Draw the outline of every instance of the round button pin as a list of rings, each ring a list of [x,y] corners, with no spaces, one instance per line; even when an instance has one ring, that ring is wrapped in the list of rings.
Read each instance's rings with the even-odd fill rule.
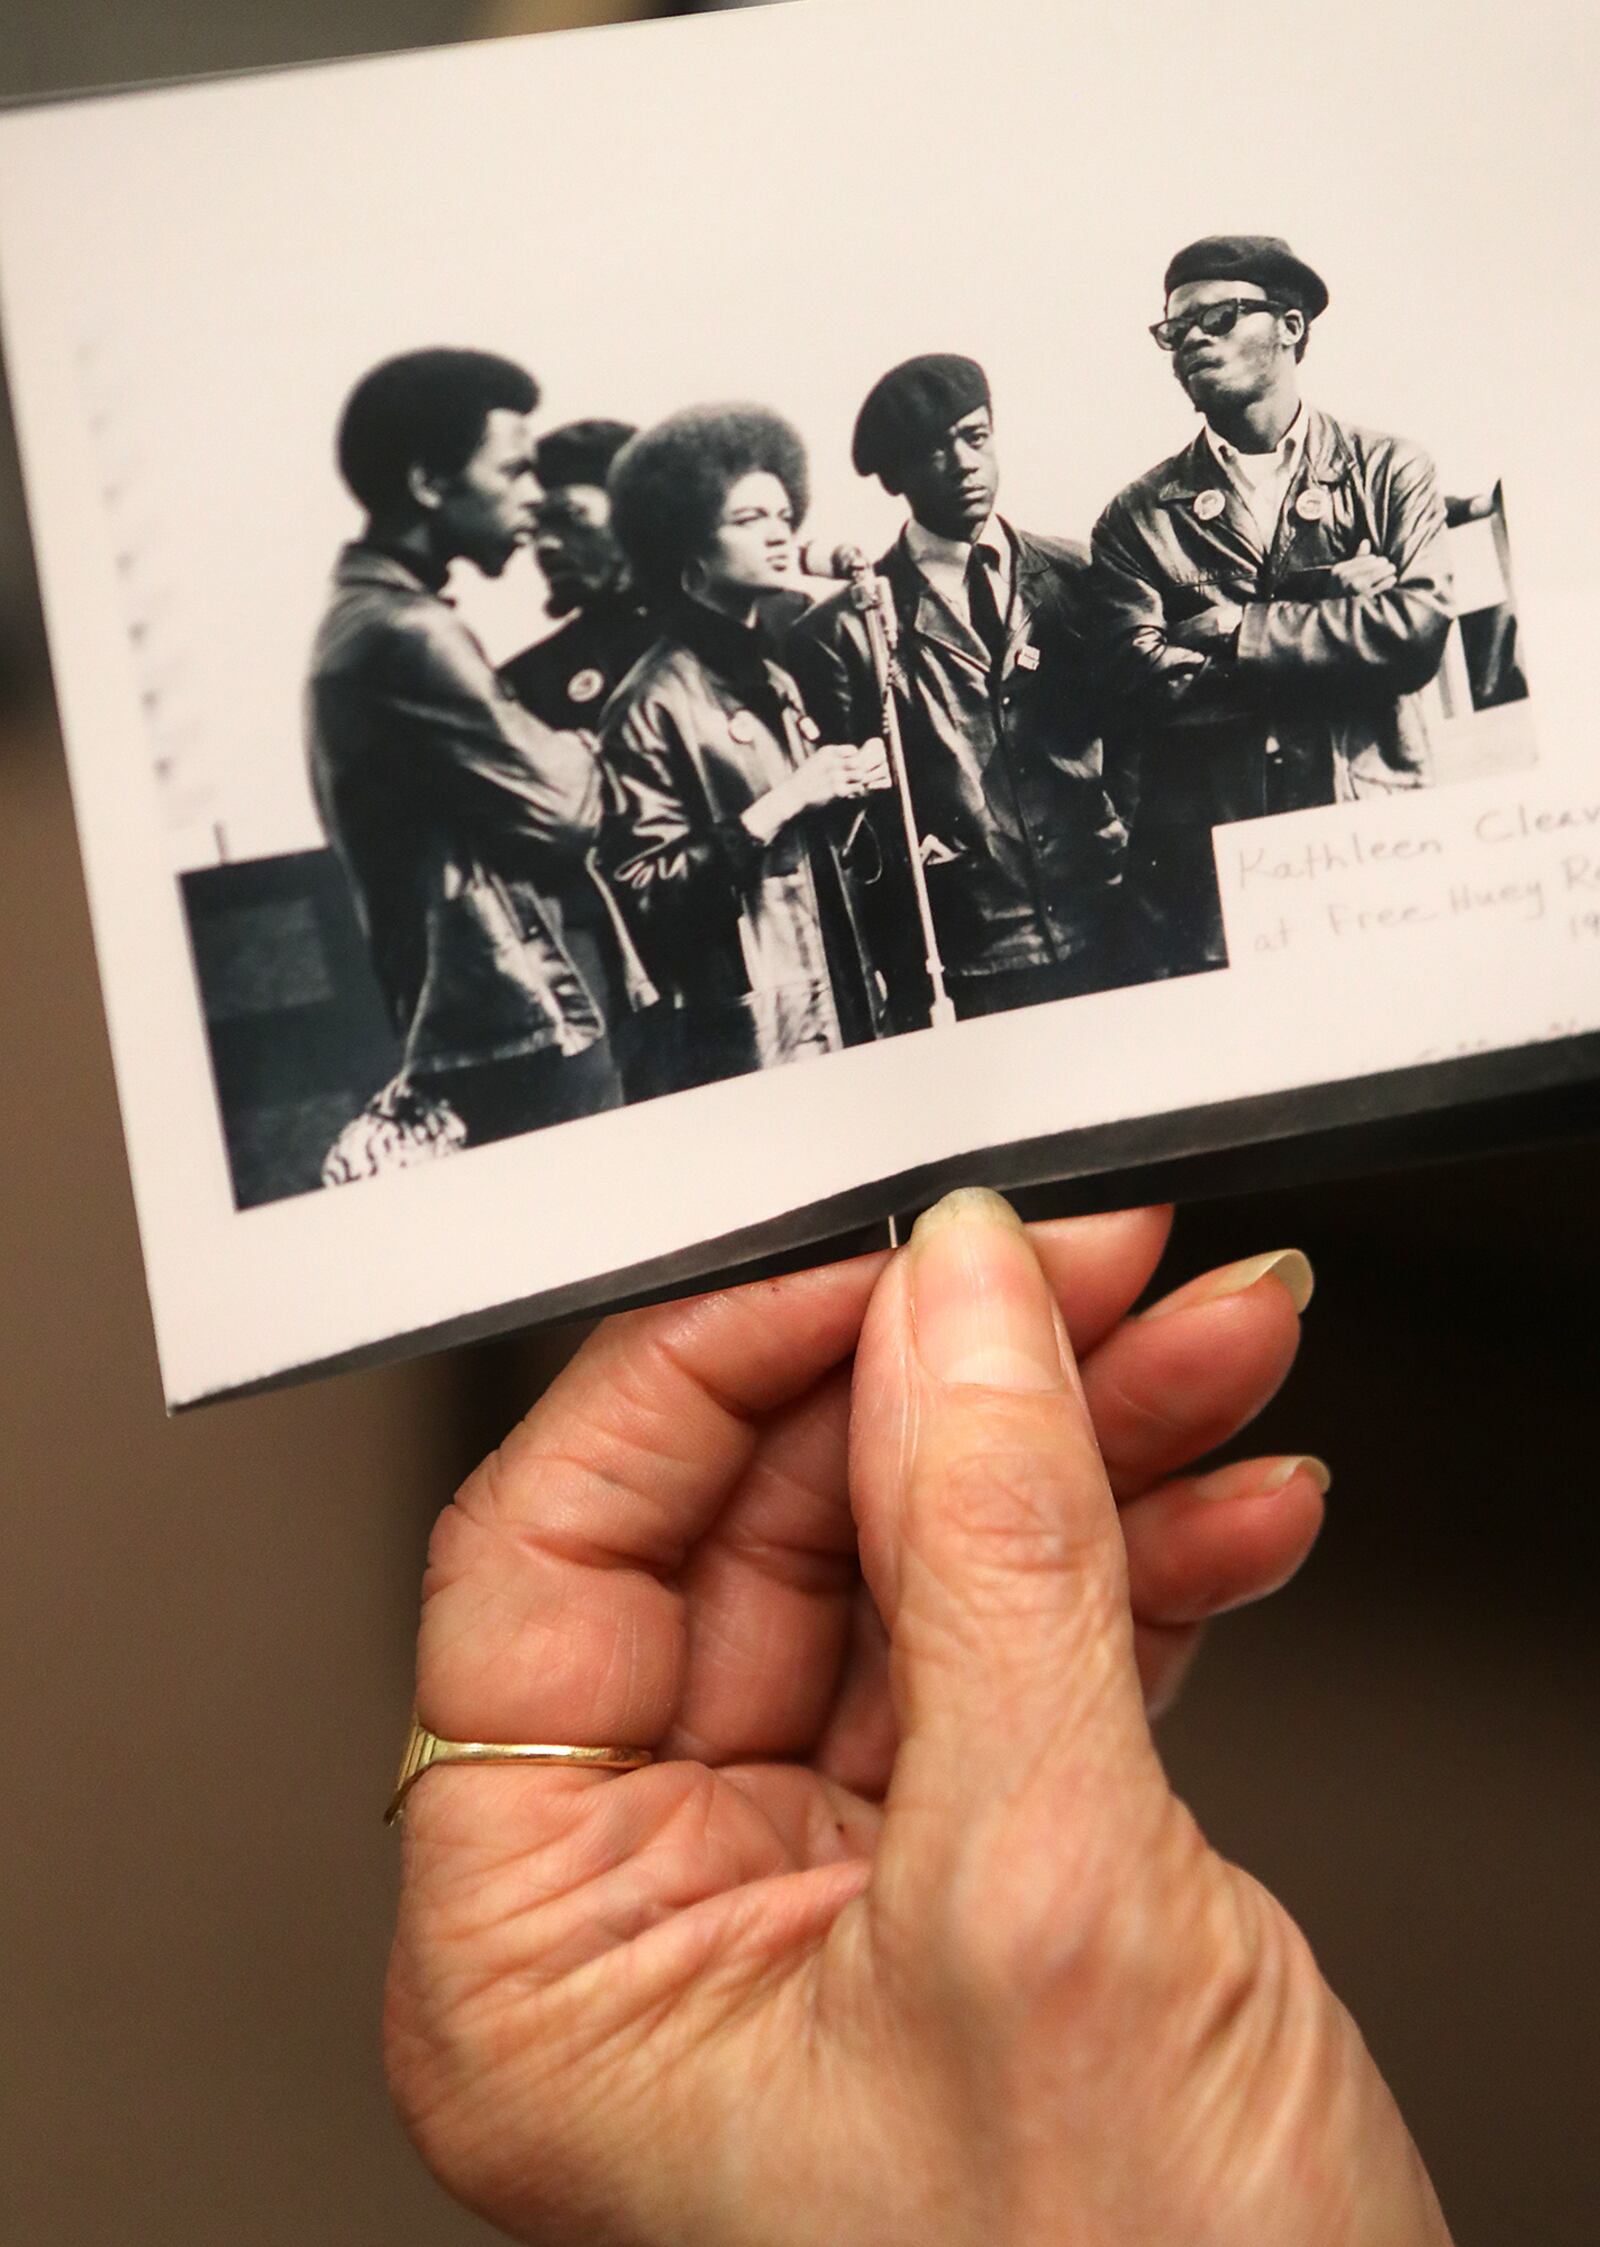
[[[567,692],[569,700],[577,704],[586,704],[594,700],[602,693],[605,683],[603,674],[597,669],[589,667],[580,670],[568,681]]]
[[[1222,514],[1226,503],[1224,494],[1216,488],[1205,488],[1196,495],[1193,503],[1195,516],[1202,521],[1211,521]]]
[[[737,742],[746,746],[756,740],[757,732],[756,722],[747,710],[740,710],[733,713],[729,720],[729,734]]]
[[[1300,519],[1307,522],[1317,522],[1326,518],[1330,510],[1330,503],[1326,491],[1319,485],[1310,485],[1301,491],[1295,502],[1295,512]]]

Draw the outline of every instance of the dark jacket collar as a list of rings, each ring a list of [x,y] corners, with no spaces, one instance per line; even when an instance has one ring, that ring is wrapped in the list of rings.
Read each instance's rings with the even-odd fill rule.
[[[764,637],[759,626],[749,626],[687,597],[672,602],[661,618],[664,632],[733,684],[767,683],[768,676]]]
[[[611,586],[598,591],[582,601],[558,626],[558,631],[570,624],[589,624],[600,630],[620,629],[635,626],[648,617],[648,610],[629,586]]]
[[[931,589],[910,549],[904,527],[892,545],[877,561],[877,572],[890,580],[902,594],[914,595]],[[1032,578],[1050,569],[1049,556],[1025,534],[1019,531],[997,511],[992,518],[995,529],[1009,541],[1016,576]]]
[[[436,582],[423,575],[415,560],[369,540],[359,539],[346,544],[337,558],[334,573],[335,582],[344,585],[381,585],[395,590],[441,596],[445,579],[442,575]]]
[[[1054,578],[1059,565],[1048,551],[1025,532],[1008,525],[1014,548],[1016,576],[1019,586]]]
[[[931,586],[911,552],[904,530],[877,564],[878,573],[888,580],[899,616],[922,636],[946,646],[982,668],[990,662],[988,652],[970,625],[957,618]],[[1029,596],[1054,574],[1054,565],[1047,550],[996,512],[994,525],[1010,544],[1013,567],[1013,585],[1008,638],[1013,647],[1028,637],[1031,616],[1037,603]]]
[[[880,574],[888,572],[893,565],[908,569],[920,578],[922,573],[910,549],[909,541],[910,519],[901,529],[892,545],[880,559],[877,565]],[[997,533],[1009,541],[1014,553],[1024,542],[1024,534],[1019,533],[997,509],[988,519]]]
[[[1230,482],[1202,428],[1187,448],[1171,460],[1156,497],[1162,504],[1192,500],[1202,489],[1230,490]],[[1306,481],[1327,484],[1342,482],[1352,459],[1349,443],[1338,423],[1325,413],[1307,405],[1307,432],[1301,463]]]
[[[1011,544],[1016,582],[1019,586],[1053,578],[1057,566],[1048,549],[1028,534],[997,514],[994,520]],[[927,589],[926,581],[910,552],[903,532],[876,563],[877,573],[888,578],[902,596],[914,597]]]

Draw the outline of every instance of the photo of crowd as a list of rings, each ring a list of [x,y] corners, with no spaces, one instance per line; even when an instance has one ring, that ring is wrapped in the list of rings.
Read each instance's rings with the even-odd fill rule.
[[[904,507],[903,529],[881,556],[804,545],[810,474],[801,434],[767,406],[692,404],[646,429],[596,417],[541,429],[535,373],[470,348],[424,348],[385,360],[355,383],[337,429],[337,464],[366,523],[339,557],[306,688],[308,755],[318,812],[343,869],[402,1060],[399,1070],[339,1132],[322,1172],[334,1184],[725,1078],[962,1020],[1228,965],[1210,838],[1218,824],[1430,785],[1429,699],[1453,625],[1447,502],[1422,448],[1339,420],[1304,395],[1305,361],[1330,292],[1316,271],[1275,236],[1208,236],[1171,257],[1151,334],[1201,424],[1189,443],[1110,498],[1087,541],[1047,535],[1013,521],[1003,497],[1004,424],[979,361],[946,351],[913,356],[871,384],[853,429],[852,464]],[[550,630],[497,669],[447,596],[453,566],[498,576],[524,546],[539,564]],[[1524,696],[1510,610],[1479,642],[1478,700]]]

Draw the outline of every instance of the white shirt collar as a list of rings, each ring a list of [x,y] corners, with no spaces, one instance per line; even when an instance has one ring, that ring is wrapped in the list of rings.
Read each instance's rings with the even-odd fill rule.
[[[1215,457],[1229,474],[1236,474],[1251,482],[1258,482],[1274,474],[1292,473],[1306,440],[1308,416],[1303,400],[1293,420],[1276,446],[1266,453],[1243,453],[1217,433],[1209,423],[1205,423],[1205,435]]]
[[[1009,553],[1008,541],[997,514],[992,513],[970,541],[949,540],[927,528],[914,517],[909,518],[906,529],[906,545],[912,559],[928,575],[930,563],[936,571],[956,571],[964,574],[972,548],[978,545],[989,546],[1003,569]]]

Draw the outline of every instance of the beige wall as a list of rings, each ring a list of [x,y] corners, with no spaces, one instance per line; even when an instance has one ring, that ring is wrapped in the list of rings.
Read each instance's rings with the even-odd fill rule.
[[[59,753],[40,733],[0,737],[0,932],[8,1077],[0,1213],[5,1250],[5,1810],[10,1961],[5,1969],[6,2235],[26,2247],[455,2240],[475,2232],[431,2191],[389,2120],[375,2058],[375,2023],[395,1855],[379,1813],[408,1712],[409,1634],[424,1530],[462,1459],[458,1429],[470,1368],[459,1358],[339,1380],[172,1423],[163,1419]]]

